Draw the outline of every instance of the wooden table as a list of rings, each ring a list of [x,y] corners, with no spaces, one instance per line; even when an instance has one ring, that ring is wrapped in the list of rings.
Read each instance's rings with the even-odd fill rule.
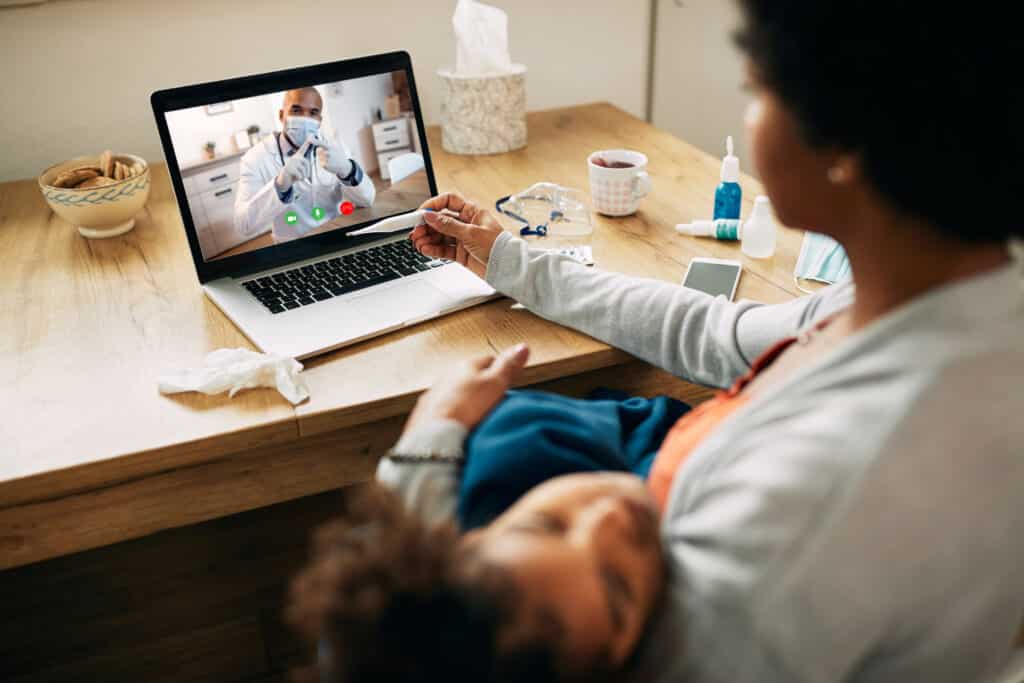
[[[14,567],[335,489],[371,477],[379,455],[392,443],[417,395],[451,364],[526,341],[534,351],[522,382],[576,394],[601,384],[644,393],[665,392],[697,401],[707,392],[677,380],[591,338],[542,320],[502,299],[314,359],[305,371],[312,399],[295,409],[272,390],[252,390],[235,396],[158,395],[155,378],[164,370],[199,365],[207,352],[220,347],[250,347],[243,335],[201,294],[165,166],[156,164],[150,202],[129,235],[105,241],[87,241],[47,209],[34,180],[0,184],[0,387],[0,568]],[[741,257],[737,245],[677,236],[673,225],[710,214],[720,161],[606,103],[530,114],[530,146],[516,153],[481,158],[444,154],[438,128],[428,131],[439,186],[488,203],[542,180],[587,189],[586,156],[596,149],[630,147],[647,153],[655,189],[637,215],[622,219],[597,218],[591,242],[599,268],[678,282],[691,256],[738,257],[746,265],[738,296],[771,303],[796,296],[791,275],[800,244],[800,233],[783,228],[775,258],[758,262]],[[759,190],[756,181],[744,177],[745,214]]]

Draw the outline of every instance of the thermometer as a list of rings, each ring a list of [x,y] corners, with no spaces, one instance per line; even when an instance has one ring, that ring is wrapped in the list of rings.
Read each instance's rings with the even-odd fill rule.
[[[426,213],[431,210],[426,209],[422,209],[384,219],[370,226],[351,232],[347,233],[347,236],[357,236],[369,234],[397,232],[414,228],[424,223],[423,218]]]

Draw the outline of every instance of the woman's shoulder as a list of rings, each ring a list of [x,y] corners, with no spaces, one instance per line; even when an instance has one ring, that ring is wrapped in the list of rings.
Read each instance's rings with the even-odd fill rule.
[[[1024,346],[998,341],[971,343],[976,335],[965,331],[961,341],[954,337],[928,346],[935,334],[904,335],[891,344],[880,341],[868,351],[837,349],[835,355],[756,398],[738,411],[693,452],[674,481],[666,516],[690,518],[697,509],[723,506],[757,510],[750,522],[795,514],[782,526],[791,530],[827,516],[844,497],[865,495],[864,487],[916,488],[918,471],[955,471],[971,477],[931,481],[929,504],[941,509],[947,497],[976,495],[978,489],[959,489],[964,480],[1017,476],[1016,490],[1024,490],[1024,469],[1018,464],[1024,449],[1024,387],[1020,368],[1024,368]],[[994,485],[990,492],[1004,490]]]
[[[695,455],[706,458],[705,474],[740,465],[747,459],[767,467],[785,467],[792,471],[827,480],[822,485],[831,489],[853,481],[881,458],[920,458],[923,464],[943,453],[957,453],[968,444],[978,453],[988,448],[1003,447],[1003,455],[1024,452],[1024,350],[1024,338],[1010,339],[993,334],[979,336],[975,330],[923,330],[868,344],[866,349],[857,349],[855,342],[774,390],[767,391],[750,402],[705,445],[708,453]]]
[[[871,635],[893,622],[953,623],[985,601],[984,611],[997,615],[1024,590],[1022,576],[1005,571],[1024,562],[1024,542],[1017,531],[1024,526],[1024,508],[1018,502],[1024,486],[1024,389],[1018,373],[1024,362],[1018,352],[1015,366],[1005,366],[1001,350],[982,350],[951,362],[873,377],[868,369],[847,376],[843,391],[798,386],[783,406],[753,406],[698,452],[677,478],[663,524],[672,555],[685,568],[690,601],[701,609],[689,615],[691,629],[713,633],[762,625],[758,641],[790,652],[797,662],[830,651],[838,621]],[[957,637],[981,640],[1004,636],[1020,619],[1012,623],[983,620],[966,626]],[[799,633],[800,642],[786,640]]]

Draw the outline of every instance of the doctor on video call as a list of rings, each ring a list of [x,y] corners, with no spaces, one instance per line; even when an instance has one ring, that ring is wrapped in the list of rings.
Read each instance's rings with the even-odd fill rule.
[[[372,207],[376,193],[375,186],[340,140],[329,140],[320,136],[324,100],[314,87],[286,91],[279,117],[284,131],[269,135],[242,157],[240,165],[240,178],[234,213],[235,228],[242,236],[255,236],[271,226],[275,243],[303,237],[315,228],[339,216],[340,203],[347,201],[358,207]]]

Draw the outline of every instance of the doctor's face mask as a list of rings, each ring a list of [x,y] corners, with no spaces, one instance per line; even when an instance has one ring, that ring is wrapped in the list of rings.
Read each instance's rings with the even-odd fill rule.
[[[287,116],[285,120],[285,131],[290,141],[297,147],[301,146],[308,138],[314,136],[319,132],[320,126],[320,122],[314,118],[303,116]]]

